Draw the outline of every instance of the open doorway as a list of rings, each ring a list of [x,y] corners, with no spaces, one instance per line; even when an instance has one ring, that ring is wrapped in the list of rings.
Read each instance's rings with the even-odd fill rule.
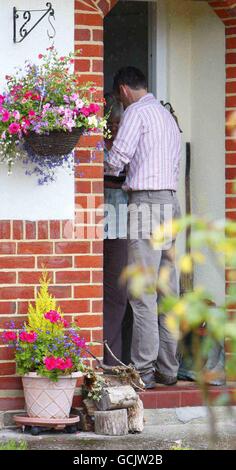
[[[155,92],[155,87],[156,83],[155,72],[156,68],[155,64],[156,30],[156,2],[148,1],[120,0],[117,4],[104,19],[104,90],[105,94],[112,92],[114,75],[122,67],[129,66],[134,66],[140,69],[147,78],[149,91]],[[130,350],[132,334],[132,325],[133,321],[131,308],[128,303],[122,326],[122,361],[127,364],[130,363]],[[105,262],[108,262],[108,257],[104,255]],[[104,301],[106,297],[104,294]]]

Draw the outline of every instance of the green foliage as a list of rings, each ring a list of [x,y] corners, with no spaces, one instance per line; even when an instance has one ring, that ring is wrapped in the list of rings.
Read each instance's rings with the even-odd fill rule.
[[[58,333],[61,329],[61,324],[52,324],[47,320],[45,319],[44,314],[50,311],[56,311],[62,316],[61,312],[60,307],[58,307],[55,299],[49,292],[50,279],[48,273],[44,271],[40,280],[40,288],[37,294],[34,307],[31,303],[29,303],[28,312],[28,324],[27,329],[35,331],[39,329],[42,330],[42,333],[46,333],[46,331],[50,331],[50,333],[58,331]]]
[[[1,443],[0,444],[0,451],[3,450],[27,450],[28,448],[27,444],[26,442],[22,440],[18,441],[13,440],[9,440],[9,441]]]

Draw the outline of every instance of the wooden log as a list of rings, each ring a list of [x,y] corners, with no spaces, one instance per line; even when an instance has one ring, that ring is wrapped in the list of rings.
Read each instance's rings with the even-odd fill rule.
[[[88,415],[90,416],[94,416],[95,412],[96,410],[97,412],[97,408],[95,403],[97,403],[93,400],[88,398],[83,400],[83,404]]]
[[[132,406],[137,402],[138,396],[132,386],[126,385],[111,387],[107,387],[103,389],[101,398],[99,402],[97,402],[97,408],[103,411],[115,409],[128,408]]]
[[[143,403],[142,401],[139,397],[137,401],[132,407],[128,408],[128,429],[130,433],[139,433],[143,431],[144,427],[144,412]]]
[[[120,410],[100,411],[95,412],[95,433],[103,435],[115,436],[128,435],[128,426],[127,409],[118,409]]]

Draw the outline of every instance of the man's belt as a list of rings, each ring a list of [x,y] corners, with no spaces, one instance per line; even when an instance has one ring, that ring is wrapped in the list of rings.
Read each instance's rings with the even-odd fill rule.
[[[124,175],[115,176],[113,175],[104,175],[104,181],[116,183],[124,183],[126,178],[126,176]]]

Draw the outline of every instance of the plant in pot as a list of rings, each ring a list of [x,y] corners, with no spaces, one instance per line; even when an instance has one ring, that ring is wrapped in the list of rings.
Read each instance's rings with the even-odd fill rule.
[[[20,331],[7,330],[3,332],[4,339],[10,346],[15,348],[15,356],[17,372],[22,378],[27,413],[29,417],[44,418],[65,418],[69,417],[76,385],[77,379],[82,376],[85,369],[84,363],[85,341],[79,334],[79,328],[75,326],[69,328],[67,322],[56,303],[55,299],[50,295],[48,289],[50,280],[47,273],[43,273],[40,282],[40,288],[36,297],[35,306],[29,303],[27,321]]]
[[[95,95],[96,89],[91,83],[82,83],[80,77],[73,71],[74,55],[71,53],[65,56],[60,56],[54,47],[49,47],[45,54],[39,54],[37,64],[26,61],[23,69],[17,69],[14,75],[6,76],[7,84],[6,89],[0,96],[0,162],[7,162],[10,172],[15,160],[21,158],[25,164],[30,163],[34,164],[26,170],[27,174],[37,174],[40,185],[55,180],[55,168],[64,165],[73,166],[73,151],[80,137],[84,133],[106,129],[106,120],[102,116],[101,107],[96,101]]]

